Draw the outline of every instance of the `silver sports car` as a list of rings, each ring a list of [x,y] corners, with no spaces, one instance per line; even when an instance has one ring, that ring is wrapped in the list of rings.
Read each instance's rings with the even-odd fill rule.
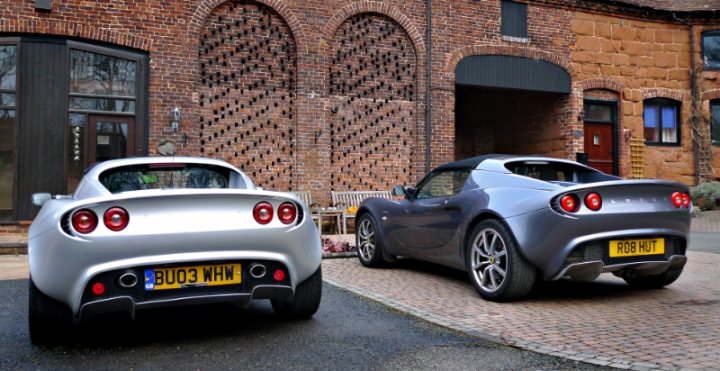
[[[258,190],[243,172],[223,161],[203,158],[177,157],[147,157],[115,160],[100,163],[89,169],[72,196],[33,195],[34,203],[43,207],[29,229],[29,328],[32,342],[39,343],[57,340],[75,323],[93,314],[120,311],[133,315],[138,309],[196,303],[231,301],[247,303],[253,299],[270,299],[276,313],[291,318],[308,318],[317,311],[321,298],[321,241],[306,206],[292,194]]]
[[[405,197],[400,201],[375,198],[364,200],[357,213],[356,238],[360,263],[371,268],[393,260],[399,256],[434,262],[467,271],[474,286],[483,298],[496,301],[516,300],[528,294],[537,278],[548,280],[567,278],[578,280],[593,280],[602,273],[611,272],[634,286],[651,288],[668,285],[679,277],[686,262],[686,250],[692,207],[687,187],[680,183],[657,180],[623,180],[571,161],[548,158],[501,155],[485,155],[442,165],[432,171],[415,188],[395,187],[392,194]]]

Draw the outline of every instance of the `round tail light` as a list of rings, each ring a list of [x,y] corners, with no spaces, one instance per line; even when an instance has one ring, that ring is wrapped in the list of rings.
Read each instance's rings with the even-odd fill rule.
[[[573,212],[577,211],[578,201],[576,196],[571,194],[570,194],[563,196],[560,201],[560,204],[563,210],[567,212]]]
[[[292,223],[295,219],[297,215],[297,209],[294,203],[286,202],[279,206],[278,211],[278,217],[282,223],[287,224]]]
[[[114,207],[107,210],[104,215],[104,223],[107,228],[114,231],[119,231],[124,229],[128,224],[129,220],[129,216],[126,210],[120,207]]]
[[[602,200],[599,194],[592,192],[594,193],[589,193],[585,198],[585,204],[587,208],[593,211],[599,211],[602,206]]]
[[[679,208],[682,206],[683,202],[683,198],[681,193],[679,192],[674,192],[671,196],[671,201],[674,207]]]
[[[285,272],[282,270],[279,269],[274,271],[273,277],[275,280],[279,282],[284,280],[285,278]]]
[[[72,225],[75,230],[80,233],[85,234],[92,232],[97,226],[98,220],[97,216],[93,211],[86,209],[82,209],[77,211],[72,215],[71,220]]]
[[[691,199],[690,200],[690,195],[686,193],[681,194],[682,204],[685,208],[689,208]]]
[[[254,207],[253,214],[255,221],[260,224],[267,224],[271,222],[273,217],[273,209],[272,205],[267,202],[260,202]]]

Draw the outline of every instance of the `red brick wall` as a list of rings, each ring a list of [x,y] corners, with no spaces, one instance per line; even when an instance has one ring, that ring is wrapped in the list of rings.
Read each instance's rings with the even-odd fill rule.
[[[149,147],[152,155],[160,139],[176,140],[180,154],[222,157],[243,168],[263,187],[313,191],[316,199],[329,203],[329,189],[380,189],[399,182],[415,182],[423,175],[425,166],[425,106],[426,88],[425,1],[273,0],[226,2],[222,0],[176,0],[54,1],[52,12],[36,11],[31,0],[4,0],[0,6],[0,36],[21,33],[64,35],[144,50],[150,54],[149,91]],[[604,81],[602,88],[619,93],[621,130],[642,134],[642,100],[649,94],[681,94],[683,123],[689,115],[689,34],[685,26],[665,20],[643,20],[620,14],[594,13],[528,1],[528,42],[505,40],[500,34],[500,1],[449,0],[433,2],[431,166],[456,158],[454,66],[465,56],[479,54],[513,55],[545,60],[563,67],[572,77],[573,93],[552,103],[552,112],[538,107],[528,113],[537,124],[516,129],[533,131],[532,137],[543,139],[526,150],[570,159],[583,148],[583,138],[576,138],[584,93],[594,81]],[[362,52],[380,51],[394,65],[396,55],[402,74],[400,82],[390,69],[350,89],[356,76],[370,77],[373,69],[363,64],[360,51],[349,57],[352,75],[343,70],[336,53],[380,37],[352,27],[353,20],[370,20],[372,29],[392,26],[396,45],[382,44]],[[683,124],[682,147],[648,147],[646,174],[692,183],[692,147],[687,124]],[[701,94],[717,90],[718,72],[701,71]],[[369,87],[392,80],[403,93],[373,92],[361,96]],[[177,105],[183,111],[179,134],[170,132],[171,109]],[[252,41],[247,49],[228,56],[234,44]],[[228,24],[231,28],[212,34],[221,24],[242,19],[242,25]],[[210,58],[224,56],[228,66],[209,65]],[[717,21],[697,28],[697,40],[702,30],[720,28]],[[627,166],[626,148],[621,148],[621,174]],[[715,147],[715,169],[720,166]],[[202,52],[212,44],[214,50]],[[183,145],[182,134],[189,136]],[[235,31],[236,39],[227,39]]]

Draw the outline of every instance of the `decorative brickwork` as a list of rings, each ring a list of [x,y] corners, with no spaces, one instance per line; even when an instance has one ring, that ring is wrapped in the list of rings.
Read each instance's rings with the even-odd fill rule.
[[[643,100],[647,99],[656,98],[667,98],[679,101],[683,101],[685,97],[685,92],[678,90],[673,90],[662,88],[650,88],[648,89],[641,89]]]
[[[397,184],[405,184],[411,180],[416,145],[414,132],[417,71],[415,52],[409,35],[400,25],[389,17],[377,14],[365,13],[348,19],[336,30],[332,45],[328,83],[328,94],[331,98],[330,139],[330,187],[334,190],[386,190]]]
[[[261,4],[247,3],[225,3],[214,10],[208,20],[201,40],[199,54],[201,82],[200,98],[200,152],[205,155],[224,159],[239,166],[250,175],[256,184],[266,188],[292,190],[295,164],[295,108],[296,50],[294,40],[286,23],[271,9]]]

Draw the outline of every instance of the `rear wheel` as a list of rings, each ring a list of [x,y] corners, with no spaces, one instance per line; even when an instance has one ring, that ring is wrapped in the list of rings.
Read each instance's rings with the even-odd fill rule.
[[[321,267],[318,267],[315,273],[296,287],[294,296],[290,301],[276,300],[271,300],[272,306],[276,314],[289,319],[304,319],[309,318],[317,312],[321,300],[322,290],[322,278]]]
[[[483,221],[474,228],[466,250],[466,264],[472,283],[480,295],[487,300],[498,301],[508,301],[520,299],[528,294],[533,287],[537,274],[536,269],[525,260],[518,250],[511,234],[501,222],[492,219]]]
[[[32,343],[38,345],[55,343],[68,336],[72,328],[72,312],[66,305],[46,295],[40,291],[34,283],[32,277],[29,278],[29,306],[28,319],[30,338]]]
[[[659,275],[643,276],[623,276],[623,279],[629,284],[634,287],[648,289],[654,289],[661,288],[670,284],[677,280],[682,272],[683,268],[677,269],[669,269],[665,272]]]
[[[382,265],[386,261],[383,259],[382,242],[378,233],[375,220],[370,214],[366,213],[358,219],[358,226],[356,229],[356,238],[357,254],[360,261],[365,267],[377,267]]]

